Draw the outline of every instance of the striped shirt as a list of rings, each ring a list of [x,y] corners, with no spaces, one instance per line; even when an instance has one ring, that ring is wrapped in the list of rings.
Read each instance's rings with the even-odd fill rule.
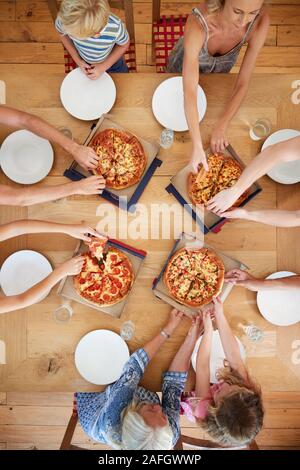
[[[60,34],[67,35],[72,40],[77,51],[83,60],[84,60],[88,63],[101,63],[107,58],[112,51],[115,45],[123,45],[127,43],[129,39],[129,36],[125,26],[119,18],[113,14],[109,14],[108,22],[101,31],[99,37],[92,37],[84,39],[79,39],[65,33],[62,26],[60,18],[57,17],[55,24],[57,30]]]

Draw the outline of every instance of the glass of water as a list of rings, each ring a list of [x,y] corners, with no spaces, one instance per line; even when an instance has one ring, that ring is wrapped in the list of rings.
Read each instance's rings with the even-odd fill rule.
[[[266,137],[270,134],[271,128],[271,123],[269,119],[258,119],[253,125],[250,130],[250,135],[251,139],[257,141],[262,139]]]
[[[263,330],[262,330],[253,324],[242,327],[243,328],[245,333],[250,342],[256,342],[261,341],[264,335]]]
[[[68,128],[64,126],[62,126],[58,128],[58,132],[59,131],[68,138],[72,140],[73,138],[72,131]]]
[[[126,321],[121,325],[120,334],[121,338],[126,341],[130,341],[133,338],[135,330],[135,327],[132,321]]]
[[[160,146],[165,149],[166,149],[170,148],[173,144],[174,140],[174,131],[166,128],[161,132],[160,141]]]
[[[70,302],[71,301],[65,300],[63,302],[53,313],[55,321],[59,323],[65,323],[69,322],[72,317],[73,313],[73,309]]]

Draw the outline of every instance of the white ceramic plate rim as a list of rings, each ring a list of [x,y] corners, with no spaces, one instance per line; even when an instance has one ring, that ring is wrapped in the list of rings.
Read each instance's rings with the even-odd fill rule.
[[[288,321],[274,321],[274,318],[272,318],[272,314],[269,314],[264,308],[264,302],[268,300],[269,295],[274,295],[274,291],[264,290],[266,291],[258,291],[257,296],[257,305],[259,310],[261,314],[268,322],[277,326],[289,326],[298,323],[300,320],[300,312],[299,317],[296,321],[295,319]],[[289,276],[296,275],[296,273],[288,271],[278,271],[270,275],[265,279],[274,279],[281,278]],[[286,320],[286,316],[281,317]],[[267,297],[267,300],[264,299]]]
[[[171,124],[164,120],[161,116],[161,110],[162,104],[159,99],[159,95],[162,89],[169,85],[170,81],[177,82],[182,84],[182,77],[172,77],[165,80],[158,85],[154,92],[152,99],[152,109],[154,116],[159,123],[165,128],[169,128],[177,132],[183,132],[188,130],[188,126],[184,114],[184,108],[182,111],[182,115],[178,120],[178,124]],[[202,87],[198,84],[198,96],[197,100],[198,102],[199,122],[201,122],[205,115],[207,107],[207,99],[204,91]]]
[[[116,333],[110,330],[102,329],[94,330],[88,333],[81,338],[76,347],[74,358],[77,370],[82,377],[87,381],[96,385],[107,385],[117,380],[121,374],[124,366],[130,356],[128,347],[125,341]],[[97,359],[99,369],[91,371],[86,370],[84,363],[86,361],[85,357],[86,351],[83,349],[89,347],[89,342],[93,348],[94,346],[94,341],[97,341],[105,336],[109,339],[109,337],[114,339],[118,345],[120,357],[119,358],[119,364],[117,365],[118,373],[113,375],[111,370],[109,374],[109,366],[105,359],[102,365],[102,372],[101,369],[100,359]],[[111,352],[116,362],[116,350]],[[102,374],[105,378],[100,378]],[[94,348],[92,352],[96,352]],[[121,358],[122,354],[124,358]]]
[[[30,131],[24,130],[19,130],[8,135],[1,145],[0,152],[0,164],[5,175],[12,180],[20,184],[34,184],[44,179],[49,173],[52,167],[54,159],[54,154],[53,149],[49,141],[36,135]],[[34,153],[32,157],[32,161],[28,161],[28,167],[34,167],[35,159],[38,158],[39,167],[39,171],[29,173],[21,171],[16,171],[17,163],[14,163],[14,150],[21,146],[32,146]],[[37,158],[35,155],[38,153]]]
[[[47,277],[53,270],[51,265],[49,261],[45,256],[38,252],[31,250],[19,250],[6,258],[1,267],[0,274],[0,284],[3,291],[5,295],[17,295],[22,293],[26,291],[39,282]],[[35,275],[36,279],[32,282],[30,282],[23,288],[17,290],[13,288],[16,286],[11,286],[8,280],[10,275],[14,279],[14,275],[17,263],[20,257],[27,261],[28,257],[28,263],[30,272],[32,272],[32,263],[34,263]],[[38,270],[40,266],[41,271],[39,276]],[[49,294],[47,293],[41,298],[44,298]]]
[[[83,72],[78,68],[76,68],[65,77],[61,85],[60,92],[60,98],[63,106],[67,112],[77,119],[88,121],[98,119],[104,114],[108,113],[114,105],[116,98],[116,86],[111,76],[107,73],[102,74],[97,80],[91,80],[84,76]],[[79,108],[85,97],[82,93],[77,92],[70,95],[68,88],[70,85],[74,87],[82,78],[82,81],[87,80],[86,84],[92,88],[100,85],[97,91],[99,94],[93,98],[93,103],[97,100],[102,104],[96,109],[87,111]],[[77,102],[71,98],[75,95],[78,97],[83,97]],[[101,81],[105,83],[105,90],[101,89]],[[107,101],[104,105],[101,101],[104,95]],[[74,108],[74,103],[78,104]],[[72,81],[76,84],[75,85],[71,83]],[[76,109],[78,105],[79,111]]]

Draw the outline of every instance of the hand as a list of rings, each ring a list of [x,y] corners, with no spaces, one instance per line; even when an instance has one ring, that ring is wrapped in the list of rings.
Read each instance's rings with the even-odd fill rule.
[[[241,208],[236,208],[224,212],[220,214],[221,216],[226,218],[229,219],[247,219],[248,217],[249,211],[245,209]]]
[[[74,158],[81,167],[87,170],[96,169],[98,165],[99,157],[91,147],[76,144],[75,148],[72,152],[72,154]]]
[[[188,336],[193,343],[196,342],[199,337],[200,336],[203,325],[201,317],[201,315],[199,314],[192,318],[192,325],[189,330],[188,332]]]
[[[234,204],[239,197],[240,194],[235,186],[221,191],[206,203],[206,208],[211,211],[220,216],[228,209]]]
[[[214,307],[213,314],[216,319],[224,314],[223,305],[222,301],[221,301],[220,297],[213,297],[213,301]]]
[[[204,309],[202,313],[202,316],[204,328],[204,332],[207,333],[212,333],[213,331],[212,317],[214,316],[214,307],[209,307],[205,309]]]
[[[79,255],[65,262],[58,268],[62,273],[63,276],[74,275],[76,275],[80,273],[82,269],[84,262],[84,257],[80,255]]]
[[[225,281],[234,285],[236,285],[244,287],[250,290],[257,291],[259,287],[259,284],[263,284],[263,280],[258,279],[251,275],[247,272],[239,269],[234,269],[226,273],[225,277]]]
[[[88,225],[84,223],[80,223],[82,224],[73,224],[66,227],[65,233],[75,238],[83,240],[89,242],[93,239],[88,235],[91,235],[100,239],[101,239],[105,238],[94,229]]]
[[[89,70],[91,69],[91,65],[86,62],[83,60],[82,60],[77,64],[84,74],[87,75]]]
[[[75,187],[75,190],[76,194],[86,195],[101,194],[102,194],[103,190],[105,187],[105,179],[101,176],[89,176],[91,177],[81,179],[80,181],[74,183]]]
[[[165,328],[164,329],[168,334],[172,334],[173,332],[180,323],[184,315],[184,313],[176,309],[172,309],[172,310],[170,313],[168,322]]]
[[[91,66],[91,67],[88,72],[88,77],[92,80],[94,80],[98,78],[105,72],[106,72],[107,68],[104,64],[105,63],[101,63]]]
[[[225,150],[225,149],[229,144],[228,140],[226,136],[226,127],[223,125],[219,125],[221,126],[216,127],[213,132],[211,138],[211,149],[213,153],[217,153]]]
[[[199,169],[199,164],[202,164],[205,170],[206,171],[210,170],[209,169],[205,152],[202,146],[203,145],[199,145],[194,147],[192,153],[190,162],[193,168],[194,172],[194,173],[198,173]]]

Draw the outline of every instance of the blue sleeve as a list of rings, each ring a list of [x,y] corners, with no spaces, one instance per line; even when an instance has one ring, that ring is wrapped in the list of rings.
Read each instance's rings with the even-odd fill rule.
[[[108,401],[105,407],[105,413],[108,418],[109,416],[110,425],[116,425],[120,420],[121,412],[131,403],[136,389],[144,373],[145,369],[149,362],[149,358],[146,352],[142,349],[138,349],[130,357],[124,367],[121,377],[106,389],[106,394]]]
[[[120,25],[117,37],[116,38],[116,44],[121,46],[127,43],[129,39],[129,35],[127,31],[125,26],[122,21],[120,21]]]
[[[175,445],[180,435],[180,401],[181,395],[184,389],[187,376],[187,372],[176,372],[170,371],[163,374],[162,395],[162,407],[164,412],[168,418],[171,427],[173,432],[173,445]]]
[[[55,21],[55,27],[57,31],[61,34],[65,34],[63,29],[62,28],[61,21],[59,17],[57,17]]]

